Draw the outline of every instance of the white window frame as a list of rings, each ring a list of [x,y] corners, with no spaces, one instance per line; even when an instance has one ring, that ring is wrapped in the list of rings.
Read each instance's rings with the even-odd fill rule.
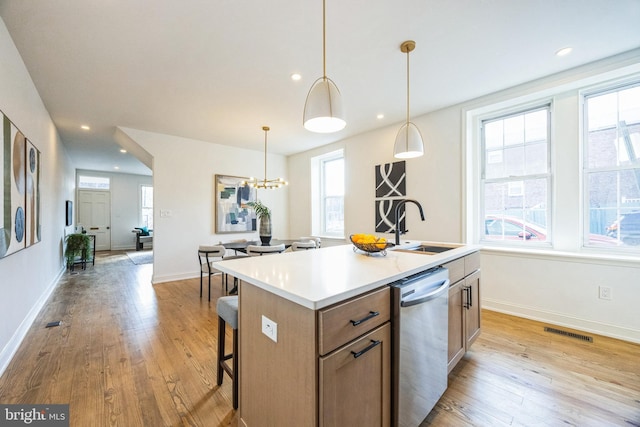
[[[110,191],[110,183],[111,181],[109,177],[94,175],[83,173],[79,173],[78,176],[78,184],[77,182],[78,189],[85,190],[97,190]],[[93,181],[95,183],[92,185],[83,184],[83,180]]]
[[[344,150],[340,149],[318,156],[311,158],[311,164],[312,204],[312,234],[323,237],[338,238],[344,238],[344,234],[345,226],[343,217],[343,223],[342,232],[339,233],[326,230],[325,203],[327,197],[324,186],[324,167],[326,163],[341,159],[344,161]],[[343,197],[343,207],[344,205],[344,194]]]
[[[589,121],[588,120],[588,98],[604,95],[629,88],[640,86],[640,76],[632,77],[593,86],[580,90],[579,95],[580,99],[581,133],[581,153],[580,160],[582,203],[581,248],[589,250],[596,250],[604,252],[628,252],[637,253],[639,247],[630,246],[612,247],[606,247],[589,244],[591,215],[589,177],[593,173],[630,171],[639,168],[633,164],[602,167],[596,167],[590,168],[588,164]],[[616,208],[620,213],[620,205]]]
[[[140,221],[141,226],[146,226],[150,229],[153,229],[153,205],[151,207],[145,207],[144,200],[144,192],[145,192],[144,188],[151,188],[153,192],[153,185],[147,184],[141,184],[140,187],[139,197],[140,205],[139,215]],[[150,209],[151,226],[145,221],[145,217],[144,212],[145,209]]]
[[[475,117],[475,124],[477,128],[476,143],[479,148],[477,153],[478,169],[477,187],[479,191],[476,228],[474,241],[493,246],[504,246],[551,247],[553,243],[553,231],[554,193],[552,156],[553,146],[552,135],[553,113],[553,104],[551,100],[547,99],[528,104],[515,106],[511,108],[490,110],[483,114]],[[534,112],[546,109],[547,115],[547,173],[525,174],[514,176],[486,179],[486,151],[483,128],[485,123]],[[518,194],[512,193],[512,185],[519,184],[522,191],[526,179],[543,179],[547,180],[547,194],[546,207],[547,215],[546,234],[547,240],[542,242],[516,239],[499,240],[485,239],[484,234],[486,211],[485,204],[485,183],[497,183],[502,182],[507,184],[510,197]]]

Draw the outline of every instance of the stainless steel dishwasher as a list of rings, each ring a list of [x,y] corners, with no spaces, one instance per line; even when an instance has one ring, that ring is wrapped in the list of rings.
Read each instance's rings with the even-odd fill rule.
[[[448,269],[437,267],[408,277],[391,284],[392,294],[392,415],[393,425],[403,427],[418,427],[443,394],[447,387],[448,306],[449,284]]]

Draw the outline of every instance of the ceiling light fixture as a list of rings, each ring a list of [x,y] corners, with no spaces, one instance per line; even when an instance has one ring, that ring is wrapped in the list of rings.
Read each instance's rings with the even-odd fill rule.
[[[262,180],[252,177],[247,181],[243,181],[241,185],[248,185],[258,189],[275,189],[289,184],[281,178],[274,179],[268,180],[267,177],[267,132],[271,129],[267,126],[263,126],[262,128],[265,133],[264,150],[264,179]]]
[[[557,51],[556,52],[556,56],[558,56],[560,57],[568,55],[570,52],[571,54],[572,48],[570,47],[566,47],[562,48]]]
[[[346,125],[342,106],[341,95],[339,90],[333,81],[326,76],[326,9],[325,0],[323,0],[323,30],[322,34],[323,38],[323,76],[315,81],[309,91],[305,104],[303,118],[304,127],[309,131],[321,133],[329,133],[342,130]]]
[[[90,127],[87,125],[81,125],[81,129],[86,130],[90,130]]]
[[[415,49],[415,42],[410,40],[402,43],[400,50],[407,55],[407,106],[406,123],[400,129],[397,134],[394,147],[394,157],[404,159],[422,156],[424,152],[424,146],[421,134],[416,125],[410,122],[409,97],[410,92],[409,79],[409,53]]]
[[[120,152],[123,153],[127,153],[127,150],[125,149],[120,149]]]
[[[301,75],[299,73],[295,73],[291,75],[291,79],[294,81],[297,81],[301,80]]]

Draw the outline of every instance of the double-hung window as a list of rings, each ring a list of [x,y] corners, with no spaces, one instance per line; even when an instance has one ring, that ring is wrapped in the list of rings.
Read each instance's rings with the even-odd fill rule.
[[[141,185],[141,224],[151,230],[153,229],[153,186]]]
[[[312,159],[313,215],[313,233],[318,235],[331,237],[344,238],[344,195],[345,191],[344,178],[344,157],[343,150],[338,150]]]
[[[640,248],[640,187],[640,80],[634,83],[586,94],[584,98],[583,171],[585,214],[583,233],[584,246],[603,246],[633,250]],[[616,239],[620,246],[613,246],[608,242],[611,238]]]
[[[550,105],[546,104],[532,108],[486,119],[481,121],[482,155],[481,197],[480,204],[481,221],[480,238],[482,242],[498,242],[520,244],[551,243],[550,200],[551,196],[550,135]]]

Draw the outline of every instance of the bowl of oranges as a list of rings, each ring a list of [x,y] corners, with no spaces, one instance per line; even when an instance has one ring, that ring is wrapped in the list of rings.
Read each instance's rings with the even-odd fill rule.
[[[382,237],[377,237],[373,235],[369,234],[361,234],[354,234],[350,235],[350,239],[354,246],[354,251],[360,250],[365,252],[368,254],[377,253],[381,253],[382,255],[386,255],[386,249],[390,247],[394,246],[394,243],[388,242],[386,238]]]

